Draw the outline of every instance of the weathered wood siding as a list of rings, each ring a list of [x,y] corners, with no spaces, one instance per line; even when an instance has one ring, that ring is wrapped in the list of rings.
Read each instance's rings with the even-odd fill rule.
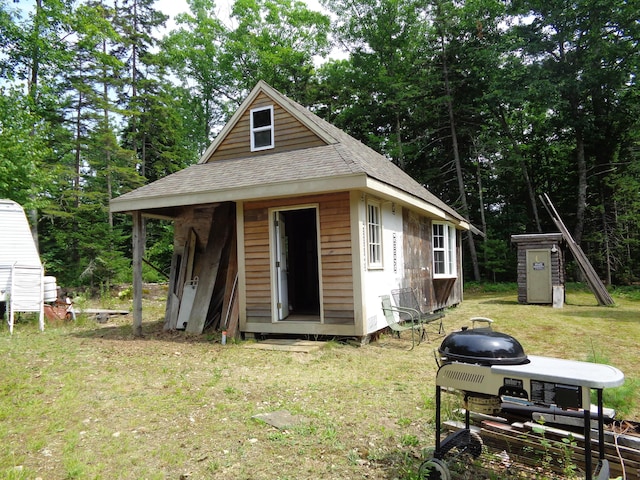
[[[349,194],[345,192],[336,194],[300,197],[256,202],[247,202],[244,206],[244,243],[245,257],[247,322],[270,323],[272,319],[272,289],[271,285],[269,231],[270,225],[268,212],[270,208],[284,208],[297,205],[319,204],[318,210],[320,229],[320,252],[322,292],[324,323],[343,324],[354,324],[354,305],[351,243],[350,238]]]
[[[266,95],[262,92],[245,112],[233,129],[215,151],[208,161],[213,161],[232,158],[245,157],[251,155],[263,155],[285,151],[325,145],[321,139]],[[257,107],[266,107],[271,105],[274,107],[274,148],[255,152],[251,152],[250,135],[250,110]]]
[[[351,239],[350,220],[350,196],[348,192],[324,196],[320,204],[319,214],[320,218],[320,247],[322,271],[322,282],[324,317],[324,323],[339,324],[353,324],[355,320],[354,313],[354,300]]]
[[[423,311],[434,311],[460,303],[462,299],[462,259],[460,233],[457,234],[457,258],[458,278],[448,279],[433,279],[433,270],[432,245],[431,241],[432,229],[431,220],[405,208],[403,212],[403,229],[404,281],[402,286],[416,289]]]
[[[213,215],[216,205],[209,204],[203,205],[184,207],[181,215],[175,219],[174,228],[174,251],[182,248],[186,241],[191,229],[195,232],[197,240],[197,250],[202,251],[208,243],[208,238]]]

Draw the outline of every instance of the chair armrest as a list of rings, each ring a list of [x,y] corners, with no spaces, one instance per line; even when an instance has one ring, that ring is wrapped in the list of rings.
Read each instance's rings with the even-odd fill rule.
[[[422,313],[417,310],[412,308],[406,307],[397,306],[393,306],[394,311],[401,313],[408,314],[414,322],[419,322],[419,321],[421,314]]]
[[[413,309],[402,307],[390,306],[385,308],[393,313],[397,313],[400,315],[404,314],[405,315],[409,315],[410,319],[403,318],[400,316],[400,321],[410,321],[415,324],[419,324],[419,312]]]

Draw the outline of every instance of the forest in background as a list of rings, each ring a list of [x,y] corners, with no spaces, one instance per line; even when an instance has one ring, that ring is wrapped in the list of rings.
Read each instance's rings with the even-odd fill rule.
[[[194,164],[255,83],[261,79],[384,155],[465,216],[486,235],[465,237],[465,280],[515,281],[516,261],[511,234],[558,231],[538,198],[545,192],[603,280],[609,284],[630,284],[640,280],[640,98],[637,81],[640,58],[640,0],[324,0],[322,12],[311,10],[304,2],[289,0],[235,0],[228,17],[213,0],[188,0],[189,11],[177,16],[173,27],[152,0],[36,0],[32,2],[0,0],[0,196],[20,203],[28,213],[48,275],[55,275],[60,285],[101,287],[131,280],[131,217],[109,213],[109,199]],[[172,248],[172,224],[149,220],[146,231],[147,261],[156,267],[145,269],[146,281],[164,281],[158,270],[168,272]],[[329,53],[338,50],[345,54],[331,60]]]

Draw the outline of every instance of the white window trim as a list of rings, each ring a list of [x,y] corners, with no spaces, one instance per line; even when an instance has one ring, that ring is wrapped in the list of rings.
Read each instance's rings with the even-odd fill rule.
[[[250,132],[251,152],[265,150],[274,148],[275,144],[274,137],[274,109],[272,105],[267,107],[258,107],[250,110]],[[269,125],[260,127],[254,128],[254,112],[264,111],[265,110],[269,110],[270,112],[271,123]],[[263,131],[270,131],[270,145],[258,147],[255,146],[255,133],[265,132]]]
[[[457,233],[455,228],[452,224],[445,222],[432,222],[432,244],[433,266],[433,278],[457,278]],[[436,247],[435,234],[435,226],[443,226],[443,233],[444,247]],[[436,273],[436,252],[444,252],[444,264],[445,272]]]
[[[368,199],[366,203],[366,222],[367,226],[366,230],[367,236],[367,263],[368,269],[383,269],[383,239],[382,216],[382,212],[381,203],[374,200]],[[377,213],[377,218],[372,222],[370,214],[370,208],[374,208]]]

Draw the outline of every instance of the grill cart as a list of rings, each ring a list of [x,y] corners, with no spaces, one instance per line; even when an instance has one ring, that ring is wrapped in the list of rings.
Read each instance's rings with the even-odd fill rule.
[[[605,457],[603,394],[604,388],[620,386],[624,381],[624,374],[614,366],[538,356],[526,356],[521,345],[515,338],[488,328],[472,328],[449,334],[438,349],[439,365],[436,380],[436,428],[434,457],[423,462],[419,471],[419,478],[433,480],[447,480],[451,478],[445,459],[450,452],[465,453],[477,458],[482,453],[482,441],[479,435],[470,429],[470,411],[492,415],[500,412],[503,399],[509,397],[542,408],[553,408],[581,413],[584,418],[586,480],[598,480],[609,479],[609,465]],[[451,434],[441,441],[441,394],[443,390],[454,390],[463,393],[465,402],[465,428]],[[595,390],[597,397],[597,411],[599,460],[593,473],[591,450],[591,390]]]

